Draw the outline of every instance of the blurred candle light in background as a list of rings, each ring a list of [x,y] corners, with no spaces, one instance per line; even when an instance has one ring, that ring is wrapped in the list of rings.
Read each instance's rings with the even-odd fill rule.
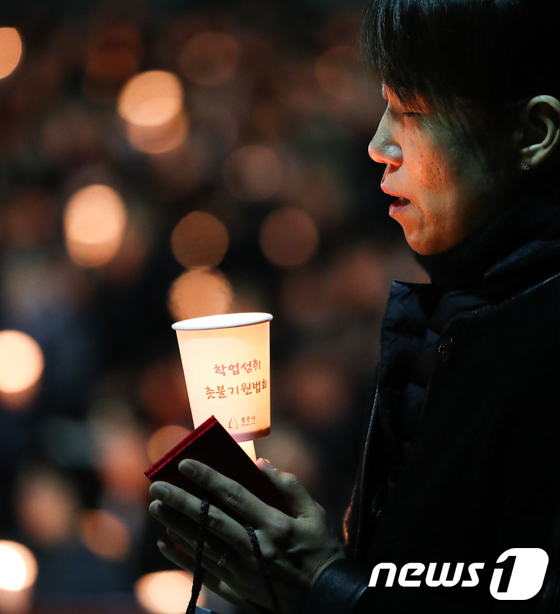
[[[224,177],[226,185],[231,194],[242,201],[256,202],[269,199],[277,193],[282,183],[283,173],[282,165],[277,155],[271,148],[259,145],[247,145],[236,150],[228,158],[224,166]]]
[[[43,548],[52,548],[74,539],[78,512],[80,506],[78,494],[73,484],[60,473],[52,469],[44,467],[38,467],[27,469],[21,474],[16,492],[16,499],[15,510],[18,526],[33,543]]]
[[[118,112],[125,123],[127,135],[133,147],[146,153],[158,154],[170,151],[177,147],[188,137],[188,118],[183,109],[183,90],[179,78],[171,72],[154,70],[145,72],[135,76],[125,85],[118,99]]]
[[[268,260],[276,265],[286,267],[301,265],[311,259],[319,246],[319,233],[313,220],[305,211],[292,207],[282,207],[269,214],[261,226],[259,239],[262,251]]]
[[[64,213],[64,227],[67,250],[72,261],[79,266],[90,267],[100,267],[107,263],[115,256],[119,249],[127,222],[127,214],[125,206],[119,194],[113,189],[105,185],[97,184],[85,187],[77,191],[69,200]]]
[[[196,35],[189,39],[185,44],[180,55],[179,62],[180,71],[186,77],[193,82],[200,85],[215,85],[230,80],[236,73],[239,67],[241,59],[241,48],[237,40],[228,34],[216,32],[205,32]]]
[[[139,579],[135,586],[135,592],[138,602],[149,612],[156,614],[184,614],[192,589],[192,575],[182,571],[163,571],[148,574]],[[204,607],[205,590],[203,586],[197,604]]]
[[[0,30],[0,79],[4,78],[11,74],[17,67],[22,57],[23,47],[21,38],[18,30],[12,27],[2,27]]]
[[[174,256],[181,264],[187,268],[194,266],[217,266],[222,260],[227,250],[229,242],[228,232],[224,224],[212,214],[201,211],[193,211],[183,218],[174,229],[171,238],[171,245]]]
[[[152,126],[148,126],[131,123],[127,123],[126,128],[127,136],[131,145],[140,152],[151,154],[161,154],[174,150],[187,140],[189,125],[187,117],[185,113],[181,112],[168,122],[160,125]]]
[[[220,271],[195,268],[184,273],[172,284],[169,294],[169,310],[175,321],[183,320],[198,317],[228,313],[233,299],[233,290],[226,276]]]
[[[191,433],[189,430],[183,427],[176,425],[169,425],[161,428],[154,432],[150,438],[147,445],[147,450],[150,463],[154,463]]]
[[[23,614],[29,612],[31,608],[31,589],[35,582],[38,569],[35,557],[28,548],[17,542],[0,540],[0,611],[4,614]]]
[[[112,102],[123,84],[138,72],[142,44],[139,33],[133,28],[125,25],[109,27],[98,34],[89,47],[84,69],[84,91],[91,100],[99,102]]]
[[[145,410],[148,414],[154,427],[180,424],[190,413],[188,400],[182,368],[177,357],[174,353],[172,358],[161,359],[147,366],[142,372],[139,386],[140,399]],[[148,448],[148,455],[152,454]],[[161,453],[155,460],[163,455]]]
[[[130,123],[142,126],[157,126],[167,123],[178,115],[182,108],[183,97],[181,84],[176,75],[165,71],[147,71],[132,78],[123,89],[119,97],[118,106],[119,113],[123,119]]]
[[[34,394],[33,388],[38,384],[44,369],[44,360],[43,353],[39,345],[32,337],[20,331],[12,330],[0,331],[0,394],[7,407],[11,409],[18,409],[25,406]]]
[[[111,512],[104,510],[87,510],[83,515],[80,525],[80,537],[85,546],[92,552],[99,557],[106,560],[123,560],[128,554],[131,547],[131,536],[128,529],[121,519]]]
[[[144,501],[147,492],[143,467],[148,463],[145,434],[136,421],[128,406],[113,398],[99,400],[94,407],[89,421],[93,437],[97,471],[107,496],[117,503],[134,507]]]
[[[28,548],[16,542],[0,540],[0,589],[8,591],[18,591],[32,586],[35,581],[37,573],[37,565],[35,557]]]
[[[344,101],[356,100],[365,94],[358,75],[359,68],[359,64],[357,52],[353,47],[345,45],[339,45],[324,52],[317,60],[315,67],[315,73],[318,81],[321,87],[326,93],[335,98]]]

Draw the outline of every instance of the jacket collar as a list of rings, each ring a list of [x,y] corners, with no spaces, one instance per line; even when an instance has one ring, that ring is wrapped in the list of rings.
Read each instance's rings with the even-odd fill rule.
[[[460,244],[443,253],[431,256],[415,255],[416,260],[429,274],[433,284],[443,290],[461,289],[484,297],[494,302],[541,281],[560,269],[560,202],[543,196],[528,194],[513,202],[493,220]]]

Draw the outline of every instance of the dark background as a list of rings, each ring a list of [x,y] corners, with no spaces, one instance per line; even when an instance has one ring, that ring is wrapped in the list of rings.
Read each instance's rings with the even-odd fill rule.
[[[170,325],[175,320],[227,311],[272,312],[272,435],[257,443],[257,452],[278,467],[297,474],[340,529],[358,458],[361,426],[378,351],[378,331],[391,278],[423,280],[403,240],[400,228],[386,215],[391,200],[378,189],[383,169],[368,158],[367,147],[384,108],[380,93],[359,55],[358,32],[363,2],[330,0],[152,1],[7,1],[0,2],[0,27],[18,28],[24,51],[16,70],[0,80],[0,330],[21,331],[38,342],[45,362],[39,382],[18,392],[0,389],[0,538],[24,544],[37,558],[39,573],[31,591],[33,606],[10,606],[13,595],[0,590],[0,612],[137,612],[135,584],[145,574],[171,568],[154,544],[161,531],[147,515],[148,483],[142,471],[192,427],[176,339]],[[96,183],[111,187],[121,196],[127,218],[113,258],[96,263],[75,255],[66,222],[69,202],[78,191]],[[136,74],[155,70],[175,74],[182,88],[182,112],[164,125],[145,126],[137,141],[117,106],[122,90]],[[25,370],[27,362],[0,345],[0,369]],[[226,613],[227,607],[206,596],[206,603]],[[0,59],[7,54],[0,35]],[[192,211],[200,213],[178,225]]]

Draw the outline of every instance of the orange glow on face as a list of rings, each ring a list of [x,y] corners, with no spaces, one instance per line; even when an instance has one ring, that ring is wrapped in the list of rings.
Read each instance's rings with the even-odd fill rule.
[[[184,273],[175,281],[170,290],[169,297],[169,310],[175,321],[198,317],[228,313],[232,303],[233,293],[231,286],[224,274],[215,270],[211,271],[199,269],[194,269]]]
[[[17,29],[10,27],[4,27],[0,29],[0,79],[8,76],[17,68],[22,56],[23,47],[21,38]]]
[[[108,186],[98,184],[85,187],[77,191],[70,199],[67,205],[64,216],[64,226],[67,248],[71,259],[80,266],[89,267],[99,267],[110,261],[115,255],[120,247],[127,220],[126,210],[123,201],[117,192]]]
[[[192,589],[192,575],[182,571],[163,571],[145,575],[135,584],[135,592],[138,602],[149,612],[156,614],[183,614]],[[202,606],[204,605],[204,589],[203,587],[198,603]]]
[[[193,266],[217,266],[222,260],[227,250],[229,241],[227,229],[223,223],[212,214],[200,211],[194,211],[185,216],[177,225],[173,231],[171,239],[171,245],[175,258],[186,268]]]
[[[23,590],[33,585],[36,579],[38,569],[36,559],[30,550],[21,544],[12,541],[0,540],[0,589],[14,592]]]
[[[132,78],[123,89],[118,100],[118,112],[124,120],[138,126],[151,127],[164,125],[171,121],[181,112],[183,100],[182,86],[176,75],[165,71],[147,71]]]
[[[238,70],[241,58],[241,49],[239,43],[230,35],[214,32],[207,32],[196,35],[187,41],[180,55],[179,63],[181,72],[190,80],[201,85],[215,85],[226,81],[232,78]]]
[[[282,165],[277,155],[272,149],[258,145],[249,145],[241,148],[232,153],[227,160],[224,169],[224,176],[227,188],[237,199],[253,202],[265,200],[274,196],[280,187],[283,175]]]
[[[324,52],[318,59],[315,66],[315,73],[318,81],[321,87],[326,93],[335,98],[343,101],[354,100],[358,98],[362,95],[362,88],[359,80],[358,71],[359,65],[356,51],[353,47],[344,45],[339,45]]]
[[[189,430],[183,427],[175,425],[168,425],[157,430],[149,439],[147,448],[149,460],[153,464],[166,453],[186,437],[190,432]]]
[[[260,231],[260,243],[262,251],[268,260],[279,266],[296,266],[307,262],[316,252],[319,242],[319,234],[315,224],[308,214],[298,208],[284,207],[273,212],[265,219]]]
[[[43,354],[39,345],[33,338],[23,332],[12,330],[0,331],[0,392],[8,394],[17,394],[29,389],[38,382],[43,372],[44,364]]]
[[[125,524],[115,515],[107,511],[101,510],[90,510],[85,512],[82,519],[80,528],[81,538],[83,542],[89,550],[101,558],[108,560],[121,560],[125,558],[130,551],[131,543],[131,536]]]

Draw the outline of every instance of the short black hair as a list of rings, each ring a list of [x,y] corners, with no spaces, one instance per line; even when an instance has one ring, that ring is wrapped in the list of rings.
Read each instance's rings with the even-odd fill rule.
[[[424,97],[438,108],[456,112],[466,118],[473,131],[477,144],[486,150],[494,148],[493,157],[496,162],[503,161],[504,152],[495,150],[498,140],[503,144],[505,135],[512,130],[515,111],[521,104],[538,95],[552,95],[560,100],[560,0],[372,0],[365,9],[362,34],[364,52],[380,79],[405,103],[418,94]]]
[[[560,97],[560,48],[559,44],[560,4],[559,0],[373,0],[366,9],[363,22],[363,40],[366,53],[381,77],[397,95],[406,97],[409,92],[417,91],[426,96],[441,99],[455,98],[470,103],[512,104],[537,95],[548,94]]]

